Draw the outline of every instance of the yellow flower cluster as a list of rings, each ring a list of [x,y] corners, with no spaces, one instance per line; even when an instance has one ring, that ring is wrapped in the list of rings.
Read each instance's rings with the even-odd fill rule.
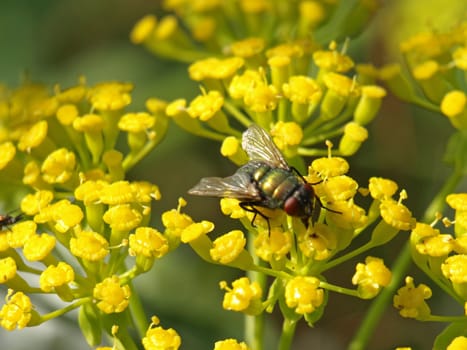
[[[414,35],[400,44],[400,50],[404,60],[404,64],[391,64],[379,69],[369,66],[363,66],[357,70],[370,79],[379,78],[385,81],[391,92],[403,100],[417,104],[425,108],[439,112],[448,118],[453,127],[464,131],[467,127],[467,97],[465,91],[465,84],[462,78],[467,70],[467,24],[465,20],[446,32],[437,32],[433,30]],[[402,68],[407,65],[407,69]]]
[[[98,321],[104,314],[127,313],[132,295],[130,284],[133,278],[149,270],[155,260],[169,252],[169,241],[165,235],[150,227],[151,202],[160,199],[161,195],[157,186],[149,182],[125,180],[125,174],[130,169],[159,143],[166,133],[168,122],[164,105],[154,98],[147,101],[147,112],[127,112],[131,99],[132,83],[107,82],[88,87],[82,78],[79,84],[64,90],[57,85],[52,94],[46,86],[28,82],[14,90],[4,89],[0,97],[0,179],[17,187],[19,193],[26,193],[20,203],[21,214],[17,216],[2,215],[0,238],[0,282],[11,290],[0,312],[0,325],[9,330],[36,325],[80,307],[80,323],[85,336],[92,346],[101,341]],[[37,293],[54,293],[68,305],[43,316],[33,311],[32,297]],[[118,150],[117,139],[121,133],[127,138],[126,152]],[[24,273],[37,275],[38,286],[23,278]],[[129,256],[134,257],[131,264],[124,259]],[[38,261],[43,265],[32,265]]]
[[[434,227],[437,222],[436,220],[433,225],[418,223],[412,231],[410,240],[413,259],[422,270],[426,272],[429,276],[456,300],[463,305],[467,302],[467,291],[465,287],[467,280],[467,228],[465,219],[467,212],[467,193],[455,193],[447,196],[446,201],[451,208],[455,210],[454,230],[454,234],[445,233]],[[410,317],[419,317],[411,315]],[[452,223],[448,224],[452,227]]]
[[[160,18],[150,15],[143,17],[134,27],[130,35],[131,42],[142,45],[154,54],[180,61],[189,62],[221,53],[226,53],[256,61],[262,60],[261,53],[265,47],[277,45],[278,43],[289,42],[301,47],[306,51],[312,50],[320,42],[327,40],[329,35],[323,27],[326,23],[333,23],[333,35],[337,38],[352,37],[360,32],[378,8],[377,1],[360,2],[347,6],[338,2],[322,1],[318,0],[308,1],[303,0],[285,5],[281,0],[263,0],[259,1],[237,0],[203,0],[194,2],[186,0],[162,0],[163,8],[171,13]]]

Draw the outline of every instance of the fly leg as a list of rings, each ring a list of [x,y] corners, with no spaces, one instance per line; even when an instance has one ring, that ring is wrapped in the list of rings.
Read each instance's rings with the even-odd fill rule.
[[[260,204],[256,202],[240,202],[239,205],[243,210],[254,213],[254,215],[251,221],[252,228],[257,226],[254,223],[255,220],[257,215],[259,215],[264,219],[266,220],[268,227],[269,234],[271,230],[269,218],[261,212],[254,206]]]

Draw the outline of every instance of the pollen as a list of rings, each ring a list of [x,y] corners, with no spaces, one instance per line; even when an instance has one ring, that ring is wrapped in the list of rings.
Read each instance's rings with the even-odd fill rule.
[[[0,144],[0,170],[4,169],[14,158],[16,154],[16,149],[12,142],[8,141],[7,141]]]
[[[0,326],[9,331],[12,331],[16,329],[22,329],[27,326],[31,318],[32,304],[29,297],[22,292],[17,292],[13,294],[13,291],[9,290],[6,300],[6,304],[1,308],[0,313]]]
[[[43,179],[47,182],[52,184],[57,183],[64,183],[70,179],[72,175],[76,165],[76,158],[74,153],[70,151],[65,148],[61,148],[49,154],[41,166],[41,170],[43,174]]]
[[[46,138],[48,129],[48,125],[46,121],[43,120],[38,122],[33,125],[25,132],[21,136],[18,143],[18,149],[22,151],[30,152],[30,150],[39,146]]]
[[[217,261],[222,264],[227,264],[235,260],[240,254],[243,250],[246,244],[246,239],[242,231],[238,230],[233,230],[228,233],[221,236],[216,239],[213,243],[213,247],[210,251],[210,254],[213,260]]]
[[[406,231],[414,228],[416,223],[416,219],[412,217],[412,214],[408,208],[402,204],[390,199],[382,200],[380,207],[381,215],[385,222],[397,229]]]
[[[56,239],[53,235],[45,234],[37,235],[37,234],[30,237],[25,243],[23,249],[23,253],[25,258],[30,261],[40,261],[45,259],[51,253],[54,248],[56,244]]]
[[[289,79],[288,83],[284,84],[282,88],[285,96],[293,102],[302,104],[311,103],[318,103],[322,96],[322,91],[320,87],[315,80],[307,76],[293,76]]]
[[[8,257],[0,259],[0,284],[3,284],[11,279],[16,276],[17,268],[17,266],[15,260],[11,257]]]
[[[398,187],[397,183],[389,179],[378,177],[371,177],[369,180],[369,188],[370,194],[374,199],[379,200],[388,199],[392,197],[397,191]]]
[[[75,277],[74,271],[72,267],[68,264],[64,262],[59,262],[56,266],[52,265],[49,266],[41,273],[39,281],[40,286],[41,290],[47,293],[53,291],[57,287],[73,282]]]
[[[196,97],[190,104],[187,110],[189,115],[193,118],[198,118],[202,121],[207,121],[214,117],[221,109],[224,103],[224,99],[222,95],[216,90],[212,90],[205,94]]]
[[[136,209],[132,208],[130,204],[120,204],[111,207],[104,213],[103,218],[104,222],[110,225],[113,230],[122,231],[129,231],[137,227],[141,222],[142,218],[142,214]]]
[[[168,252],[169,248],[168,241],[160,232],[155,229],[148,227],[138,227],[135,232],[129,236],[129,251],[130,255],[134,256],[138,255],[142,255],[148,258],[160,258]]]
[[[310,314],[323,304],[324,298],[324,293],[323,289],[319,288],[320,280],[315,277],[309,276],[297,276],[287,282],[285,290],[285,299],[287,306],[293,309],[298,314]]]
[[[105,238],[101,235],[95,232],[89,231],[82,231],[75,236],[70,239],[70,250],[72,254],[78,257],[91,261],[98,261],[103,259],[108,253],[108,243]]]
[[[148,129],[153,127],[156,121],[156,118],[148,113],[144,112],[140,112],[138,113],[128,113],[122,116],[119,121],[118,124],[119,129],[127,132],[136,133],[142,132]]]
[[[131,295],[131,291],[128,285],[121,286],[119,278],[117,276],[113,276],[107,278],[100,283],[96,284],[93,291],[93,295],[97,302],[97,307],[102,311],[107,314],[113,313],[117,313],[121,312],[125,310],[129,304],[129,300]]]

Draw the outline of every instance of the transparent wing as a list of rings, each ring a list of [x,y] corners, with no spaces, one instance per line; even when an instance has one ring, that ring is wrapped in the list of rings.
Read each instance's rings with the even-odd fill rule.
[[[248,155],[251,160],[259,160],[280,168],[289,169],[289,167],[282,154],[266,131],[253,123],[243,134],[242,139],[242,147]]]
[[[249,175],[242,173],[236,173],[233,175],[225,178],[213,177],[202,178],[199,183],[188,191],[189,194],[202,196],[223,197],[234,198],[242,200],[260,200],[261,198],[258,190],[251,181]]]

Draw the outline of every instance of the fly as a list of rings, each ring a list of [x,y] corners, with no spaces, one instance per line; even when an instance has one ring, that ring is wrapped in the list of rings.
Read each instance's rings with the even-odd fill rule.
[[[288,165],[282,154],[266,131],[256,125],[252,125],[242,134],[242,147],[250,158],[249,162],[239,168],[233,175],[226,177],[212,177],[202,178],[199,183],[189,190],[188,194],[203,196],[234,198],[240,200],[239,204],[243,209],[254,213],[251,223],[254,227],[254,220],[258,214],[267,221],[269,228],[269,219],[256,208],[283,209],[288,215],[301,218],[307,226],[310,217],[313,223],[319,215],[322,205],[313,188],[296,169]]]

